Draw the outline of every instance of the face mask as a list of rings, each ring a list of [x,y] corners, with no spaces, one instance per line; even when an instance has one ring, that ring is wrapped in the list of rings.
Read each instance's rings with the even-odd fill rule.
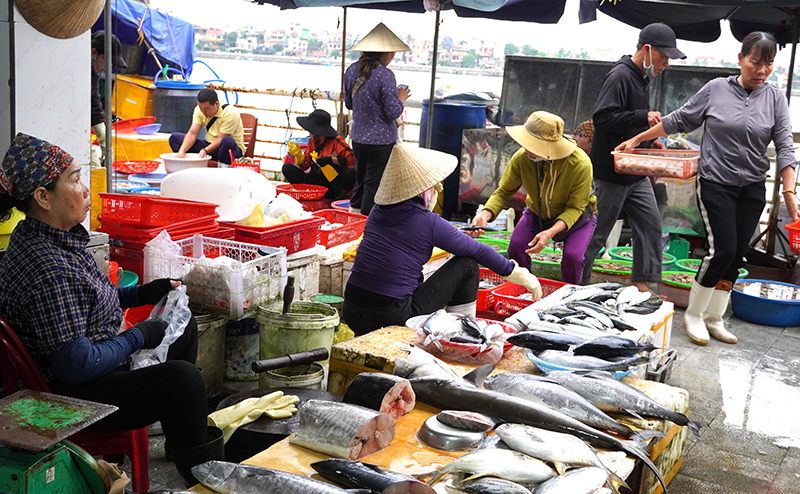
[[[649,66],[646,65],[646,57],[643,61],[643,66],[645,75],[651,78],[655,78],[656,76],[653,62],[652,57],[652,50],[649,46],[648,48],[650,52],[650,60],[651,62]]]
[[[532,159],[532,161],[536,163],[548,161],[545,158],[538,156],[537,157]]]
[[[435,187],[423,192],[423,201],[425,206],[428,211],[433,211],[434,208],[437,202],[438,196],[438,192]]]

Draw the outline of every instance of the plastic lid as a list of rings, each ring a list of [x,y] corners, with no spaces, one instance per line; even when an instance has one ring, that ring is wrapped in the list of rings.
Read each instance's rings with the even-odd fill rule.
[[[324,303],[331,305],[336,304],[343,303],[344,298],[338,295],[332,294],[318,294],[310,297],[311,301],[315,302]]]

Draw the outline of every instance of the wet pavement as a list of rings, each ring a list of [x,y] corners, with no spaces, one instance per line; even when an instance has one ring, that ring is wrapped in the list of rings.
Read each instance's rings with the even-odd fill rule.
[[[746,322],[728,313],[726,317],[729,330],[739,337],[739,344],[731,345],[712,340],[707,346],[698,346],[687,337],[682,325],[683,309],[676,309],[670,347],[678,349],[678,356],[667,383],[688,390],[690,394],[689,418],[709,423],[701,432],[699,441],[690,434],[682,468],[669,485],[669,492],[673,494],[800,494],[800,327],[767,327]],[[151,490],[184,488],[172,463],[164,459],[163,436],[150,436],[150,470]],[[256,382],[240,383],[226,382],[227,392],[258,387]]]

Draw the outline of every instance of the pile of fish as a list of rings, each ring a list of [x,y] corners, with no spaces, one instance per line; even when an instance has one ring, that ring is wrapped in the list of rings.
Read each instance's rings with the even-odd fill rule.
[[[443,354],[450,358],[461,362],[478,365],[497,362],[502,358],[504,342],[508,334],[502,324],[459,314],[446,312],[443,308],[427,316],[420,316],[408,322],[420,337],[422,344],[431,352]],[[459,345],[451,345],[447,343],[456,343]]]

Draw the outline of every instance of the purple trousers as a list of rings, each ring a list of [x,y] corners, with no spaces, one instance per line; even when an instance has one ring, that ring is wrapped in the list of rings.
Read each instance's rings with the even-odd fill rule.
[[[564,242],[561,267],[562,281],[568,283],[580,285],[582,276],[584,261],[584,253],[594,231],[597,221],[597,215],[593,214],[589,221],[576,229],[567,231],[568,236]],[[511,237],[508,252],[509,258],[515,260],[522,267],[530,269],[532,264],[530,254],[524,252],[531,247],[527,246],[541,230],[539,217],[527,208],[524,208],[522,217],[516,226]]]

